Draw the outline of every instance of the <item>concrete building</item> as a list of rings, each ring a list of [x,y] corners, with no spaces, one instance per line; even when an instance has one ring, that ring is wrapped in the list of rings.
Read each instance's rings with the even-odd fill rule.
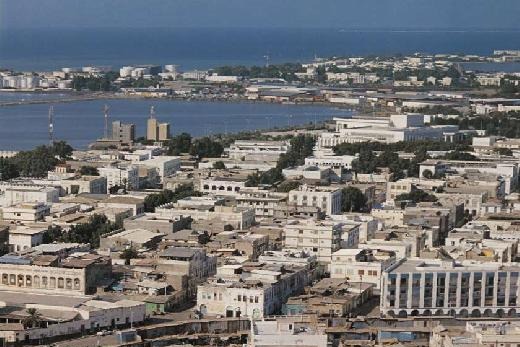
[[[112,124],[112,129],[111,138],[112,140],[127,144],[132,144],[135,139],[135,124],[125,124],[120,121],[113,121]]]
[[[50,206],[43,203],[24,203],[6,207],[2,207],[2,219],[6,221],[14,222],[19,223],[25,223],[36,222],[44,219],[44,217],[50,215]]]
[[[245,181],[246,183],[246,179],[242,179],[230,177],[212,177],[200,180],[200,188],[199,188],[202,193],[205,193],[219,196],[220,195],[224,196],[237,195],[240,191],[242,189],[246,188]]]
[[[329,347],[332,345],[328,341],[328,336],[325,330],[325,326],[319,323],[316,317],[308,316],[294,316],[290,317],[279,317],[273,320],[254,321],[251,331],[251,340],[249,345],[252,347],[294,347],[298,346],[313,347]]]
[[[150,117],[147,121],[147,140],[152,141],[165,141],[169,140],[171,136],[170,133],[170,123],[159,123],[155,117]]]
[[[72,194],[79,194],[83,193],[96,194],[105,194],[107,191],[107,181],[106,177],[96,176],[80,176],[82,177],[61,180],[60,185],[64,191],[65,195]]]
[[[344,278],[352,282],[369,283],[373,283],[376,289],[381,289],[381,279],[382,273],[396,262],[397,260],[394,252],[367,248],[365,245],[361,245],[356,249],[340,249],[332,254],[330,268],[330,274],[331,278]]]
[[[283,303],[292,295],[300,293],[313,277],[307,267],[292,265],[264,264],[252,263],[248,265],[225,265],[217,269],[217,274],[206,283],[198,286],[197,295],[197,307],[203,316],[210,315],[228,317],[239,317],[244,316],[256,319],[275,313],[281,309]]]
[[[507,316],[516,317],[518,313],[518,296],[520,267],[514,264],[442,261],[438,260],[406,259],[399,262],[384,272],[382,281],[381,312],[385,315],[402,317],[420,315],[428,316],[435,315],[445,315],[467,317],[480,317]]]
[[[0,182],[0,204],[5,207],[23,203],[30,203],[34,202],[47,203],[54,203],[59,201],[60,194],[59,189],[42,185],[22,182],[15,182]]]
[[[16,227],[10,228],[9,233],[9,248],[11,252],[17,252],[25,250],[39,245],[43,243],[43,235],[47,230],[46,226],[40,227],[35,227],[20,226]]]
[[[320,136],[317,143],[320,148],[333,147],[342,143],[350,143],[374,141],[386,143],[393,143],[401,141],[431,140],[446,140],[450,141],[454,140],[453,136],[458,132],[458,127],[450,125],[432,126],[424,126],[424,116],[417,114],[400,114],[389,117],[364,117],[342,118],[334,118],[336,125],[336,131],[323,133]]]
[[[134,190],[139,188],[139,172],[137,167],[132,165],[124,167],[103,167],[98,169],[100,176],[106,177],[107,181],[107,192],[109,192],[110,188],[117,186],[120,187],[125,187],[129,190]]]
[[[284,228],[285,239],[284,244],[284,248],[294,250],[303,251],[316,256],[319,262],[330,263],[332,254],[342,248],[349,248],[356,247],[359,241],[359,225],[355,224],[350,224],[329,220],[317,221],[309,219],[305,220],[290,220]]]
[[[336,188],[320,187],[313,187],[305,185],[289,192],[289,204],[300,206],[308,206],[319,207],[328,215],[338,214],[341,212],[342,196],[341,190]]]
[[[287,153],[290,147],[289,141],[269,141],[247,140],[236,140],[230,147],[225,150],[230,158],[238,160],[276,162],[279,158],[281,154]]]

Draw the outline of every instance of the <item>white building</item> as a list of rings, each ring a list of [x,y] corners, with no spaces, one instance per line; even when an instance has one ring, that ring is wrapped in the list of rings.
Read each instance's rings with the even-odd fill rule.
[[[317,257],[318,261],[326,263],[330,263],[332,254],[342,248],[349,248],[356,247],[359,241],[359,225],[355,224],[348,224],[330,220],[318,221],[308,219],[304,220],[290,220],[284,228],[284,233],[285,237],[284,244],[284,248],[294,250],[298,250],[306,252]]]
[[[516,317],[518,313],[518,304],[520,269],[519,265],[511,264],[443,261],[439,260],[408,259],[400,261],[383,273],[381,300],[381,312],[385,315],[402,317],[420,315],[428,316],[435,315],[445,315],[465,317],[497,316],[501,317],[505,316]]]
[[[313,187],[305,185],[289,192],[289,204],[300,206],[311,206],[318,207],[328,215],[338,214],[341,212],[342,196],[341,190],[336,188],[320,187]]]
[[[374,141],[388,143],[392,143],[402,141],[411,141],[432,139],[435,140],[451,139],[454,133],[458,133],[458,127],[450,125],[432,126],[424,126],[424,116],[417,114],[400,114],[387,117],[366,117],[344,118],[334,118],[336,125],[336,131],[322,133],[318,140],[318,147],[333,147],[342,143],[352,143]]]
[[[125,187],[129,190],[134,190],[139,188],[139,172],[137,167],[132,165],[125,167],[106,167],[98,169],[100,176],[106,177],[107,181],[107,192],[114,186]]]
[[[34,227],[18,226],[18,227],[9,229],[9,245],[10,251],[14,251],[16,252],[25,250],[42,244],[43,240],[43,235],[47,229],[46,227],[42,227],[38,228]]]
[[[236,140],[230,147],[225,150],[228,154],[230,158],[240,160],[246,160],[276,162],[279,158],[281,154],[287,153],[290,147],[289,141],[269,141],[247,140]]]

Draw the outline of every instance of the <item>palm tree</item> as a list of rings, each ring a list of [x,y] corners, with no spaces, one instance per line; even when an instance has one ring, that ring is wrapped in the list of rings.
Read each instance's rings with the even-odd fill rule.
[[[38,312],[38,310],[34,308],[28,308],[25,312],[29,315],[25,317],[24,317],[22,321],[23,326],[27,328],[28,327],[34,328],[40,325],[40,324],[42,320],[42,316],[40,312]]]

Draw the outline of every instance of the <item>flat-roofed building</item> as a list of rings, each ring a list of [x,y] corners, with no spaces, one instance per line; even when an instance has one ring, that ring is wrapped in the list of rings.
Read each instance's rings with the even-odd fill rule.
[[[520,272],[520,266],[513,264],[487,263],[465,261],[461,262],[436,260],[410,259],[404,259],[383,272],[381,302],[381,311],[384,315],[401,317],[421,315],[429,316],[434,315],[445,315],[465,317],[479,317],[484,316],[491,317],[518,316],[518,295]]]

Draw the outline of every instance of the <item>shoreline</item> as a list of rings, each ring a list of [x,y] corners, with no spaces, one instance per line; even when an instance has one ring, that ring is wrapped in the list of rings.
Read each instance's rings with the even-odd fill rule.
[[[112,93],[96,94],[85,94],[81,96],[72,97],[77,92],[71,91],[60,91],[59,93],[71,95],[71,97],[52,99],[25,100],[7,101],[0,101],[0,107],[12,107],[25,105],[42,104],[52,104],[69,103],[85,101],[108,100],[147,100],[170,101],[203,102],[243,103],[244,104],[269,104],[293,106],[322,106],[352,111],[356,110],[355,105],[340,104],[322,101],[312,102],[275,102],[260,100],[252,100],[245,98],[203,98],[181,97],[150,97]],[[0,90],[0,93],[22,93],[38,95],[39,94],[47,94],[58,93],[58,91],[53,91],[49,92],[43,91],[28,91]]]

